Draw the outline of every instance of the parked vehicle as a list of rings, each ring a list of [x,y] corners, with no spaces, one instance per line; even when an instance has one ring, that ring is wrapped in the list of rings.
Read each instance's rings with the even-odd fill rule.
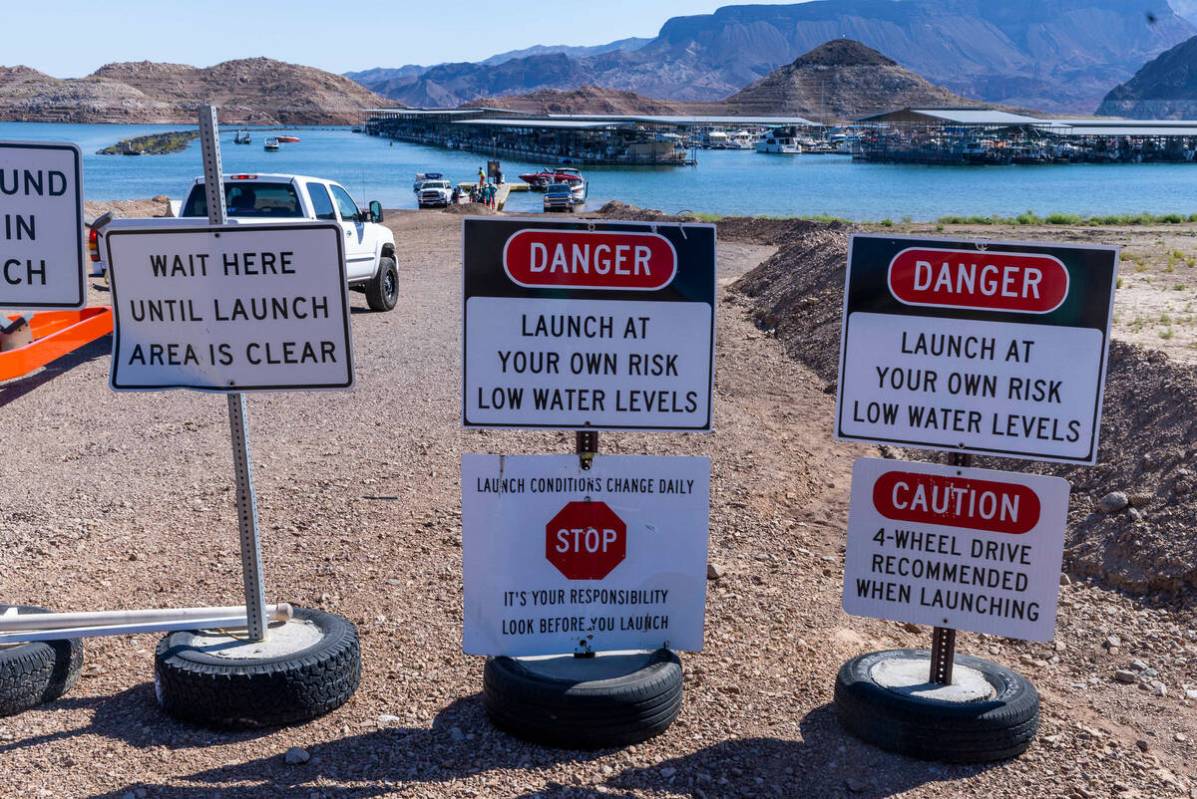
[[[278,138],[271,137],[264,140],[264,150],[270,152],[278,151],[280,148],[280,144]]]
[[[252,225],[321,220],[338,223],[343,230],[347,276],[350,287],[365,293],[369,307],[376,311],[390,311],[398,301],[398,273],[394,234],[382,224],[382,207],[377,201],[370,202],[367,211],[360,210],[349,192],[338,183],[320,178],[286,174],[233,174],[224,176],[224,188],[229,224]],[[129,227],[184,227],[205,224],[208,212],[203,177],[196,179],[182,205],[179,217],[114,219],[106,214],[94,222],[89,237],[94,275],[107,277],[105,237],[109,231]]]
[[[574,200],[573,187],[568,183],[560,182],[549,184],[546,188],[543,201],[543,210],[547,212],[566,211],[572,212],[576,204]]]
[[[428,180],[441,180],[446,178],[442,172],[427,172],[425,173],[416,173],[415,180],[413,184],[413,191],[417,193],[420,191],[421,184]]]
[[[451,181],[443,179],[428,179],[418,184],[416,193],[417,197],[418,208],[446,207],[453,203],[453,186]]]

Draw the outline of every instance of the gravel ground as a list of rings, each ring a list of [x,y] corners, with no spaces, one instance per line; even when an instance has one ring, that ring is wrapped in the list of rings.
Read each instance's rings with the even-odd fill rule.
[[[1018,761],[982,768],[925,764],[882,753],[842,734],[830,704],[835,670],[849,656],[883,647],[925,645],[930,631],[844,616],[839,606],[844,521],[851,460],[876,450],[831,441],[832,400],[821,379],[785,355],[780,342],[757,331],[739,298],[720,299],[716,432],[710,435],[604,435],[605,452],[710,455],[713,461],[711,554],[725,574],[710,584],[705,653],[685,656],[687,701],[680,720],[659,739],[620,751],[581,753],[531,747],[490,728],[480,704],[481,660],[461,655],[459,456],[463,452],[566,452],[573,440],[557,434],[459,430],[460,219],[439,212],[389,216],[401,245],[402,300],[394,314],[370,314],[354,294],[358,387],[351,393],[261,395],[250,398],[251,420],[269,598],[342,612],[360,625],[364,664],[363,688],[345,708],[300,728],[226,735],[175,723],[156,711],[151,680],[154,636],[91,641],[81,684],[60,702],[0,722],[0,797],[168,797],[172,799],[276,797],[863,797],[1196,797],[1197,715],[1183,688],[1197,689],[1197,614],[1191,606],[1151,605],[1082,581],[1063,587],[1060,630],[1054,646],[962,634],[960,650],[991,657],[1031,675],[1045,698],[1040,742]],[[240,576],[224,398],[181,392],[117,396],[106,387],[107,343],[102,342],[31,378],[0,387],[0,474],[7,489],[0,530],[0,597],[66,609],[229,603],[239,598]],[[720,244],[720,281],[724,286],[773,253],[773,246],[725,241]],[[304,765],[286,765],[284,752],[300,746],[312,755]],[[1129,685],[1113,678],[1136,658],[1144,662]]]

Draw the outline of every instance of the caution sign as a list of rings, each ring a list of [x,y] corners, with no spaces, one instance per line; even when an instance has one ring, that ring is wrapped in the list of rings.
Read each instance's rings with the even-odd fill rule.
[[[299,389],[338,389],[352,386],[353,372],[347,290],[341,228],[331,223],[256,226],[120,229],[106,235],[115,316],[110,382],[114,390],[185,388],[224,392]]]
[[[958,629],[1037,641],[1050,640],[1054,633],[1058,590],[1070,487],[1064,478],[881,459],[860,459],[854,464],[848,527],[842,608],[849,614]]]
[[[577,456],[522,456],[466,455],[462,459],[464,603],[464,650],[467,654],[522,656],[628,649],[702,650],[705,604],[710,472],[709,458],[688,457],[597,456],[589,470],[581,470]]]
[[[0,308],[22,309],[79,308],[85,304],[81,154],[74,144],[10,142],[0,141]]]
[[[715,235],[713,225],[570,222],[471,218],[464,221],[464,345],[463,420],[466,427],[574,428],[706,431],[711,428],[714,339]]]
[[[1013,457],[1093,464],[1096,460],[1118,251],[1115,247],[931,240],[857,234],[852,238],[846,284],[838,389],[837,438]]]

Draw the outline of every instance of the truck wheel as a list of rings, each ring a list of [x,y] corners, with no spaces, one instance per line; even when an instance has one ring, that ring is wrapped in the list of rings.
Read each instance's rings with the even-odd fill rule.
[[[368,305],[371,310],[380,312],[392,310],[397,304],[399,288],[397,267],[394,258],[388,257],[381,257],[377,275],[366,285],[366,296]]]
[[[1028,748],[1038,728],[1040,708],[1039,695],[1027,679],[1002,666],[980,658],[956,655],[952,686],[937,686],[927,683],[930,660],[927,650],[901,649],[864,654],[846,662],[837,673],[834,700],[840,723],[853,735],[883,749],[919,759],[958,763],[980,763],[1014,758]]]
[[[483,706],[495,725],[519,737],[552,747],[586,749],[626,746],[652,738],[667,729],[680,713],[683,699],[683,671],[676,653],[664,649],[653,652],[600,654],[591,658],[578,658],[568,655],[546,658],[489,658],[484,667]]]
[[[77,682],[83,662],[83,646],[79,639],[23,643],[10,646],[0,646],[0,717],[14,715],[62,696]],[[26,606],[16,606],[18,614],[45,613],[46,609]],[[0,614],[11,606],[0,604]]]
[[[184,631],[167,634],[158,644],[155,655],[155,687],[158,703],[168,714],[186,721],[217,728],[249,728],[303,723],[343,706],[358,688],[361,669],[360,648],[355,626],[342,616],[298,607],[292,620],[271,628],[268,640],[258,644],[214,632]]]

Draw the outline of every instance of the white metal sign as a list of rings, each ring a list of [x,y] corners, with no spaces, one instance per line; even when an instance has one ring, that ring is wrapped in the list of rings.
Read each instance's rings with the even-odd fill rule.
[[[974,453],[1091,464],[1096,462],[1111,313],[1117,265],[1117,248],[1024,243],[953,242],[886,236],[854,236],[849,254],[838,388],[837,437]]]
[[[186,388],[224,392],[265,390],[349,388],[353,381],[349,313],[341,228],[330,223],[123,229],[107,234],[114,312],[114,335],[110,383],[115,390]]]
[[[0,142],[0,308],[26,309],[79,308],[85,304],[81,154],[77,145],[61,143]]]
[[[715,249],[714,227],[703,225],[557,222],[484,218],[464,222],[464,344],[463,423],[468,427],[522,427],[669,430],[710,430],[713,370]]]
[[[881,459],[860,459],[854,464],[848,527],[842,608],[849,614],[1041,641],[1050,640],[1054,634],[1058,590],[1070,486],[1059,477]]]
[[[581,469],[577,455],[549,456],[464,455],[462,460],[464,575],[464,650],[467,654],[525,656],[609,650],[669,648],[696,651],[702,649],[706,583],[710,460],[698,457],[597,456],[589,470]]]

